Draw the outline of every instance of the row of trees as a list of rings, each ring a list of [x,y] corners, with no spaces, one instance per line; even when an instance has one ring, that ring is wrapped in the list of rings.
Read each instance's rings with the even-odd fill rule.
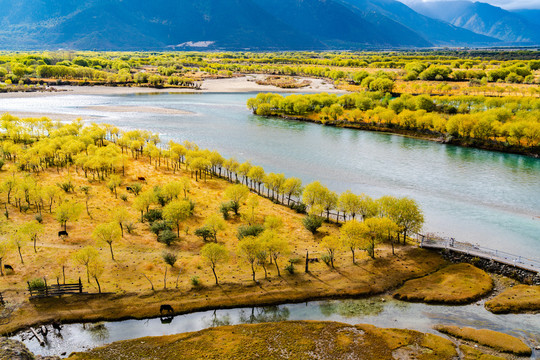
[[[394,99],[375,93],[360,93],[338,96],[333,94],[291,95],[284,97],[278,94],[261,94],[248,100],[247,105],[254,113],[265,116],[274,115],[290,115],[314,118],[324,122],[328,120],[338,120],[351,123],[368,124],[379,127],[405,129],[431,133],[443,136],[449,135],[458,138],[495,142],[529,148],[539,147],[540,142],[540,99],[507,97],[503,98],[488,98],[481,96],[454,96],[432,97],[425,95],[413,96],[406,94]]]

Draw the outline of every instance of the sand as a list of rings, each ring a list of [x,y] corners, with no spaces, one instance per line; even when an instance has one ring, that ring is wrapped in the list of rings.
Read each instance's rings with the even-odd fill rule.
[[[322,79],[298,78],[299,81],[308,80],[312,83],[309,86],[298,89],[282,89],[274,86],[260,85],[256,83],[256,80],[265,78],[265,75],[248,75],[246,76],[224,79],[209,79],[204,81],[200,90],[181,88],[175,88],[159,89],[143,87],[120,87],[98,86],[53,86],[56,91],[38,92],[28,92],[0,93],[0,98],[12,98],[53,96],[72,95],[116,95],[160,93],[230,93],[253,92],[270,92],[303,93],[317,92],[346,93],[342,90],[335,89],[332,83]]]

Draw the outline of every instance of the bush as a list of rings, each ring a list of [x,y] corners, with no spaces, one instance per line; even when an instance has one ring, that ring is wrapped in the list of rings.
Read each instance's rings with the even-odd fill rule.
[[[34,218],[37,222],[41,224],[43,222],[43,218],[41,214],[36,214],[34,217]]]
[[[66,181],[68,182],[61,183],[57,183],[57,186],[65,192],[68,193],[70,193],[74,191],[74,185],[70,182],[72,181]]]
[[[257,224],[253,225],[243,225],[238,228],[237,237],[240,240],[247,236],[256,236],[263,232],[265,228],[261,225]]]
[[[291,273],[291,275],[295,273],[295,269],[293,264],[291,263],[289,263],[286,267],[285,265],[285,269],[290,275]]]
[[[289,261],[289,263],[293,264],[297,264],[301,262],[301,259],[299,258],[290,258]]]
[[[302,222],[305,228],[313,234],[315,234],[320,227],[321,227],[324,219],[316,215],[308,215],[302,219]]]
[[[151,209],[143,216],[144,220],[150,223],[154,223],[155,221],[162,220],[163,218],[161,209]]]
[[[150,227],[151,232],[155,234],[157,237],[163,231],[168,230],[172,230],[172,229],[169,223],[165,221],[161,220],[159,220],[153,222]]]
[[[34,279],[33,279],[28,282],[30,291],[31,290],[37,290],[44,289],[46,285],[45,284],[44,280],[41,278],[36,278]]]
[[[129,223],[125,223],[124,226],[128,234],[133,234],[135,230],[135,224],[132,222],[127,222]]]
[[[122,201],[127,202],[128,200],[128,196],[126,194],[122,194],[119,196]]]
[[[293,211],[294,209],[297,213],[304,214],[306,213],[306,208],[307,208],[305,204],[303,203],[296,203],[298,204],[293,204],[290,206]]]
[[[222,213],[224,220],[228,220],[230,216],[229,214],[232,210],[233,211],[234,204],[231,200],[230,202],[227,202],[221,203],[220,210],[221,214]]]
[[[158,234],[158,239],[157,241],[166,245],[166,246],[170,246],[171,245],[178,240],[176,233],[169,229],[165,229]]]
[[[134,183],[130,185],[129,184],[129,188],[132,189],[128,191],[132,192],[135,196],[138,196],[142,189],[142,184],[138,183]]]
[[[176,263],[177,259],[177,255],[169,252],[166,252],[162,254],[162,259],[163,257],[164,262],[172,267]]]
[[[325,254],[320,257],[323,262],[328,266],[332,265],[331,264],[331,257],[327,254]]]
[[[5,161],[2,159],[0,159],[0,171],[5,164]]]
[[[197,288],[201,286],[202,285],[201,281],[197,275],[191,277],[190,281],[193,287]]]
[[[214,235],[212,231],[205,226],[204,226],[200,228],[196,230],[195,230],[194,234],[202,238],[204,242],[206,242],[213,239]]]

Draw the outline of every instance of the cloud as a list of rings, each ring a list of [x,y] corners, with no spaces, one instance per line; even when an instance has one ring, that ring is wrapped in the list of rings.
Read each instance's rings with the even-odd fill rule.
[[[540,0],[481,0],[478,2],[483,2],[506,9],[540,9]],[[442,1],[440,0],[400,0],[405,3],[424,2]],[[476,0],[474,0],[468,0],[472,2]]]

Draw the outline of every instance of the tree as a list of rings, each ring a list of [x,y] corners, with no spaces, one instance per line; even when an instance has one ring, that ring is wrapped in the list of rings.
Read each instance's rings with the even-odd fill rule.
[[[317,215],[311,214],[309,214],[302,219],[302,222],[305,228],[309,231],[314,235],[322,225],[324,219]]]
[[[82,212],[82,208],[81,204],[75,203],[71,201],[66,201],[60,204],[56,210],[56,218],[59,223],[63,226],[64,231],[67,231],[67,221],[76,221]]]
[[[359,208],[358,213],[362,216],[362,220],[375,216],[377,213],[377,204],[371,197],[367,195],[362,193],[359,197]]]
[[[299,178],[293,177],[291,178],[286,179],[283,185],[283,190],[284,194],[287,194],[287,205],[291,204],[290,203],[291,197],[295,196],[296,197],[300,196],[300,195],[302,191],[302,182]]]
[[[133,207],[141,213],[141,222],[144,222],[144,212],[148,212],[150,206],[156,202],[156,196],[154,191],[152,190],[147,190],[143,192],[134,200]]]
[[[97,257],[96,257],[92,259],[88,265],[88,272],[91,277],[95,280],[98,287],[98,291],[101,295],[101,288],[99,280],[104,271],[104,265],[102,261]]]
[[[212,270],[213,274],[215,278],[216,285],[218,285],[218,278],[215,270],[218,263],[224,262],[228,260],[228,252],[224,245],[216,243],[210,243],[203,246],[200,253],[202,257],[206,259],[210,266]]]
[[[283,220],[279,217],[271,215],[265,217],[264,226],[265,230],[271,230],[276,231],[280,229],[283,225]]]
[[[414,199],[407,197],[399,198],[395,198],[388,196],[384,196],[378,199],[381,216],[389,218],[396,223],[403,235],[403,243],[406,244],[407,233],[410,231],[420,231],[424,222],[424,216],[419,206]]]
[[[96,241],[101,241],[106,243],[109,245],[112,259],[114,262],[114,255],[112,246],[113,242],[117,241],[121,238],[121,234],[120,229],[117,222],[111,222],[109,223],[103,223],[98,225],[94,230],[92,235]]]
[[[112,211],[112,216],[114,220],[119,226],[121,232],[121,236],[123,239],[124,235],[124,226],[127,222],[129,220],[130,216],[126,208],[124,207],[114,207]]]
[[[261,190],[260,188],[263,181],[265,177],[265,173],[263,168],[260,166],[254,166],[249,169],[249,171],[247,175],[250,179],[258,185],[258,193],[260,194]]]
[[[337,237],[329,235],[330,236],[325,236],[322,240],[320,244],[321,247],[327,251],[327,255],[332,268],[334,268],[334,264],[335,256],[336,252],[342,247],[341,243]]]
[[[233,212],[234,210],[235,215],[238,215],[238,211],[240,207],[240,203],[245,200],[249,193],[249,189],[247,186],[240,184],[236,184],[230,186],[226,188],[224,193],[225,197],[231,201],[233,206],[232,205]]]
[[[341,239],[344,246],[351,250],[353,265],[355,262],[355,250],[361,245],[362,241],[363,231],[362,224],[355,220],[351,220],[346,222],[340,229]]]
[[[287,254],[289,251],[288,247],[288,243],[285,239],[281,237],[273,230],[266,230],[260,234],[260,238],[262,245],[266,250],[268,254],[274,262],[278,275],[281,276],[277,260],[281,256]]]
[[[239,256],[243,258],[251,266],[252,274],[252,278],[254,282],[256,282],[255,275],[255,265],[258,258],[257,256],[260,252],[261,244],[257,238],[253,236],[246,236],[239,241],[238,246],[238,252]]]
[[[362,224],[361,233],[362,231],[362,237],[365,241],[361,246],[367,251],[369,256],[373,259],[375,259],[375,250],[378,243],[382,242],[385,236],[390,231],[395,228],[392,221],[388,221],[388,218],[370,218],[365,220]]]
[[[90,283],[90,269],[89,269],[91,262],[95,260],[99,255],[98,251],[93,247],[92,246],[88,246],[82,249],[81,249],[74,254],[74,260],[81,265],[85,266],[87,273],[87,282]]]
[[[22,255],[21,248],[25,245],[27,240],[28,240],[28,235],[25,233],[23,228],[19,227],[18,228],[14,230],[11,234],[11,239],[13,246],[17,248],[20,258],[22,264],[24,264],[24,261]]]
[[[37,248],[36,244],[38,236],[43,230],[43,226],[41,224],[34,220],[35,221],[26,222],[21,225],[16,231],[20,231],[22,236],[24,236],[28,239],[30,239],[33,243],[33,247],[36,254],[37,252]]]
[[[212,214],[206,221],[204,227],[211,231],[214,242],[217,242],[217,235],[218,231],[221,231],[225,229],[225,221],[217,214]]]
[[[162,258],[165,263],[173,268],[177,260],[177,255],[169,252],[165,252],[162,254]],[[167,267],[166,266],[164,277],[164,289],[166,289]]]
[[[3,261],[4,259],[11,249],[12,246],[9,242],[5,240],[0,240],[0,275],[3,276],[4,276],[3,269]]]
[[[247,199],[246,203],[249,208],[250,212],[248,216],[247,215],[248,221],[248,223],[251,225],[255,223],[255,209],[258,207],[259,203],[259,197],[255,194],[250,193]]]
[[[348,190],[340,195],[338,201],[338,207],[340,211],[344,212],[344,215],[349,214],[354,221],[356,214],[360,212],[361,206],[360,197]]]
[[[108,186],[111,191],[114,192],[115,196],[116,199],[117,197],[117,188],[122,184],[122,180],[120,176],[116,175],[111,175],[108,182]]]
[[[177,236],[179,236],[180,223],[185,220],[190,216],[192,211],[190,202],[186,200],[173,200],[163,208],[163,218],[171,223],[176,225],[177,231]]]
[[[85,202],[87,215],[91,217],[89,210],[89,201],[91,194],[90,195],[91,187],[89,186],[81,186],[80,189],[85,195]]]

